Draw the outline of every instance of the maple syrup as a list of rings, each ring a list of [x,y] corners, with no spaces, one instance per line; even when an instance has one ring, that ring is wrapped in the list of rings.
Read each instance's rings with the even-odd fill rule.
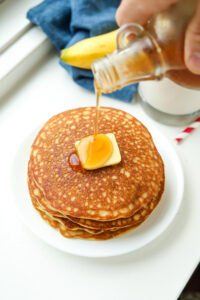
[[[80,172],[82,173],[86,171],[85,170],[82,166],[80,162],[79,158],[75,150],[74,152],[70,153],[69,157],[68,158],[68,162],[73,171]]]
[[[96,99],[96,115],[94,127],[94,135],[97,135],[98,133],[98,125],[99,121],[100,109],[100,100],[101,92],[100,87],[99,89],[95,81],[94,82],[95,91]]]

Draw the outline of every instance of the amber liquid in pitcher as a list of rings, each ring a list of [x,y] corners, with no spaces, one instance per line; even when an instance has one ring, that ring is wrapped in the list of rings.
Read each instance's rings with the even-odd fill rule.
[[[184,47],[182,46],[184,43],[184,39],[181,44],[181,42],[177,43],[177,40],[172,40],[171,42],[165,43],[157,37],[157,41],[162,52],[163,57],[166,63],[170,66],[172,66],[171,69],[167,70],[166,71],[164,75],[176,83],[187,88],[200,89],[200,75],[197,75],[191,72],[186,68],[184,60]],[[157,36],[157,35],[154,31],[153,33]],[[142,69],[145,66],[141,66]]]
[[[192,73],[186,68],[184,60],[184,49],[185,33],[188,25],[195,11],[197,0],[182,0],[175,4],[170,6],[167,10],[160,13],[154,16],[147,25],[145,29],[152,35],[157,42],[162,51],[165,62],[167,66],[167,69],[164,75],[176,83],[180,85],[189,88],[200,89],[200,75],[196,75]]]

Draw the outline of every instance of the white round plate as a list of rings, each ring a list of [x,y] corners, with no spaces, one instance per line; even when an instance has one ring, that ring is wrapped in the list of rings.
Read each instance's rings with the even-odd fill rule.
[[[27,186],[27,167],[30,149],[36,133],[29,135],[20,146],[15,157],[12,170],[12,184],[16,206],[24,223],[40,238],[50,245],[65,252],[86,257],[104,257],[115,256],[131,252],[146,245],[160,235],[168,226],[172,221],[177,213],[183,197],[184,185],[184,180],[183,173],[180,161],[175,151],[170,143],[159,131],[148,124],[148,128],[152,135],[157,148],[163,159],[165,167],[165,177],[166,175],[165,190],[162,199],[156,208],[143,224],[129,232],[113,239],[104,241],[98,241],[75,239],[69,239],[65,238],[56,230],[47,225],[33,207],[30,198]]]

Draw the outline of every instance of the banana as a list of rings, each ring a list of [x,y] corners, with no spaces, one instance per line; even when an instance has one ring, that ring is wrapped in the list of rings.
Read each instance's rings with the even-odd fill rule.
[[[116,38],[118,30],[116,30],[111,32],[97,36],[85,39],[75,44],[69,48],[68,48],[61,50],[60,59],[67,64],[81,68],[87,69],[91,69],[91,65],[94,60],[100,58],[101,58],[105,55],[113,52],[116,48]]]

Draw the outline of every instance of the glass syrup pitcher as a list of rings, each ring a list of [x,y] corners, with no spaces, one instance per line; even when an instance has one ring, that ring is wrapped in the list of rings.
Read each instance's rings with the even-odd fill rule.
[[[119,30],[117,38],[117,48],[113,53],[93,62],[92,69],[96,84],[102,92],[107,93],[123,87],[132,83],[147,80],[159,80],[164,77],[167,77],[176,83],[187,88],[200,89],[200,75],[196,75],[187,70],[184,61],[184,38],[186,28],[195,10],[196,0],[182,0],[177,3],[172,5],[166,10],[156,15],[149,20],[145,27],[132,23],[122,26]]]

